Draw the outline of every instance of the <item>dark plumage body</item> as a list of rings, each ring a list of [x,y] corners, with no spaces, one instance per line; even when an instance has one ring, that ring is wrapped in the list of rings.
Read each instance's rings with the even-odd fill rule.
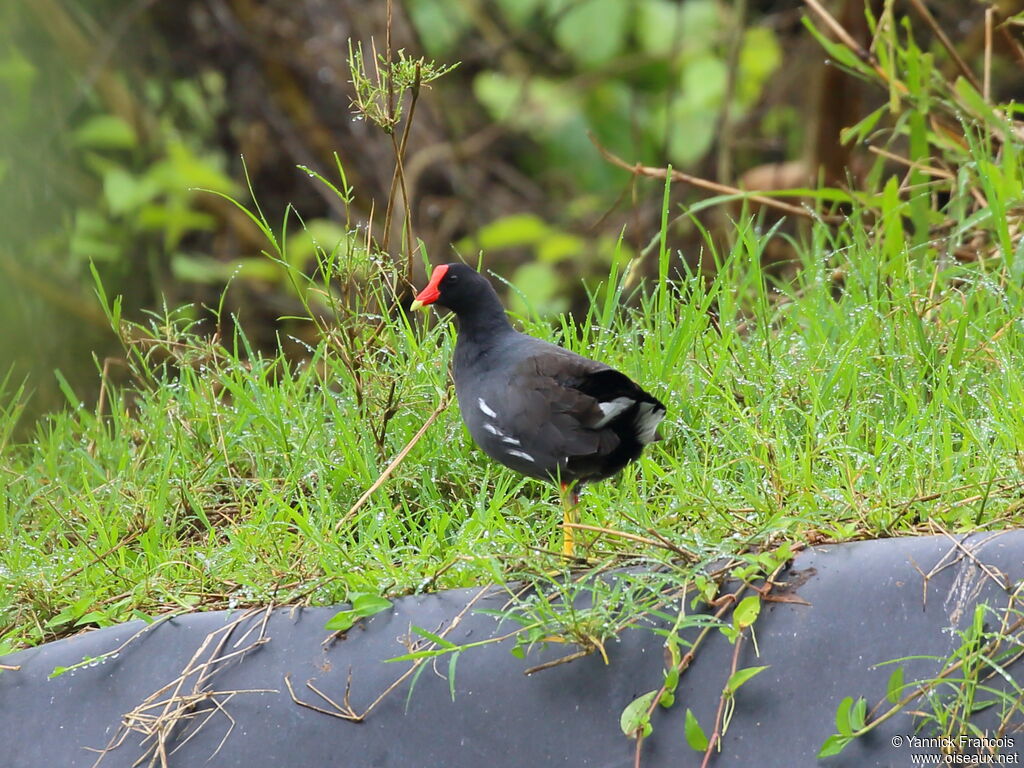
[[[437,302],[455,312],[459,323],[453,370],[460,411],[474,442],[491,458],[525,475],[573,486],[608,478],[639,457],[645,445],[657,439],[656,428],[665,414],[665,406],[621,373],[604,364],[516,331],[510,324],[498,297],[487,279],[462,263],[437,266],[427,287],[417,297],[414,307]]]

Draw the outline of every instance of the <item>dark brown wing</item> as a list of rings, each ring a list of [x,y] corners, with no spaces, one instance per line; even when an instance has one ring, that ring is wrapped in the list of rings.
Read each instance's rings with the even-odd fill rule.
[[[525,474],[574,481],[591,474],[586,468],[601,457],[612,454],[619,445],[620,439],[615,431],[606,427],[607,417],[598,398],[604,380],[619,377],[628,382],[628,378],[601,364],[555,347],[544,349],[541,354],[525,358],[514,368],[501,392],[485,397],[487,402],[496,402],[499,415],[490,421],[497,429],[484,431],[477,441],[493,457]]]

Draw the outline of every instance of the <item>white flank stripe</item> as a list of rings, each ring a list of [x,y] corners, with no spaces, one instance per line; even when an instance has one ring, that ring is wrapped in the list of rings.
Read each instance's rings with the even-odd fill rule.
[[[484,429],[491,434],[499,437],[504,443],[517,446],[522,444],[520,440],[508,435],[495,425],[491,423],[484,423]]]
[[[665,409],[657,408],[651,403],[642,403],[638,410],[635,424],[637,439],[643,444],[649,444],[655,440],[656,430],[659,424],[665,416]]]
[[[508,450],[509,455],[521,458],[531,462],[536,462],[533,456],[525,452],[518,450]]]
[[[611,401],[605,402],[599,402],[598,405],[604,416],[604,417],[595,424],[593,428],[599,428],[604,426],[617,416],[633,405],[636,401],[627,397],[618,397]]]
[[[478,399],[478,405],[480,410],[487,416],[493,418],[497,416],[496,412],[491,408],[488,405],[482,397]]]

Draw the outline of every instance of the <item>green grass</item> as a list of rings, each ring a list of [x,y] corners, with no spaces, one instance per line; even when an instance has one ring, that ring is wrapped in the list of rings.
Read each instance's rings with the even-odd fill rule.
[[[487,460],[472,444],[452,403],[363,507],[338,530],[334,528],[449,392],[448,367],[454,335],[449,323],[410,326],[404,318],[385,320],[355,366],[336,335],[322,341],[302,365],[251,353],[241,336],[223,345],[205,338],[187,309],[152,319],[147,343],[135,343],[130,356],[134,384],[108,390],[102,414],[82,407],[68,390],[69,408],[42,421],[23,445],[1,440],[0,648],[28,646],[94,626],[175,610],[286,602],[339,603],[353,593],[400,594],[514,579],[558,568],[559,512],[554,488],[521,478]],[[737,227],[735,248],[717,258],[709,246],[702,257],[718,269],[677,283],[647,286],[627,310],[619,300],[619,276],[597,290],[589,317],[555,325],[519,318],[526,330],[612,364],[644,384],[669,406],[663,439],[618,478],[586,489],[583,522],[650,538],[652,529],[706,561],[772,544],[1006,527],[1022,521],[1021,441],[1024,436],[1024,295],[1010,259],[961,264],[932,248],[909,249],[899,228],[872,227],[855,214],[838,231],[816,225],[799,251],[802,267],[785,280],[766,277],[758,263],[765,238],[750,224]],[[671,552],[603,534],[589,550],[601,566],[632,560],[668,561]],[[11,392],[0,406],[0,438],[10,435],[19,395]]]

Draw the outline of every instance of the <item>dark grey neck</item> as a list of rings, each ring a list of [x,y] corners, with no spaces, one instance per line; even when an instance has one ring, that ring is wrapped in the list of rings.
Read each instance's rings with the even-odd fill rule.
[[[486,289],[480,292],[471,306],[463,307],[456,311],[458,319],[458,333],[459,341],[473,343],[485,346],[507,334],[515,332],[497,295],[488,283]]]

